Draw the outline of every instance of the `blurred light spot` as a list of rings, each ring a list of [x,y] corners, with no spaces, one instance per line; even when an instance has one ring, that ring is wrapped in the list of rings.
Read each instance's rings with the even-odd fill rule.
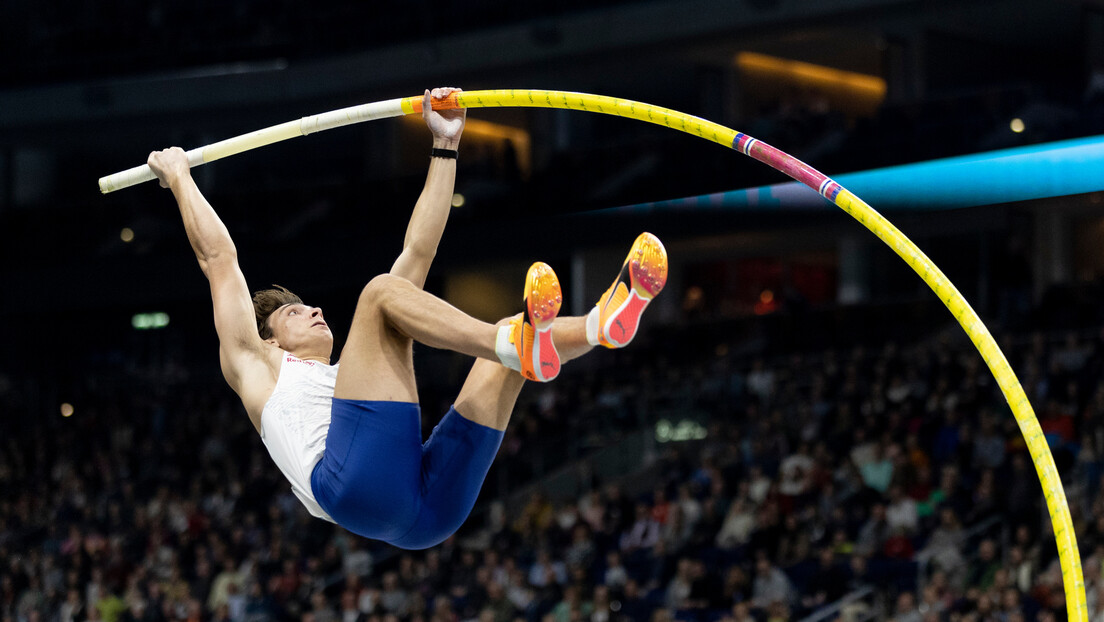
[[[676,423],[672,423],[664,418],[655,424],[655,435],[656,441],[660,443],[673,442],[679,442],[704,439],[707,435],[707,431],[703,426],[698,423],[688,419],[684,419]]]
[[[1010,123],[1010,128],[1012,132],[1017,133],[1021,133],[1025,130],[1025,126],[1023,121],[1019,118],[1013,118]]]
[[[457,208],[462,207],[465,203],[465,197],[459,193],[455,193],[452,198],[451,206]]]
[[[146,330],[163,328],[169,324],[169,315],[164,312],[155,312],[153,313],[141,313],[133,315],[131,323],[133,328],[137,330]]]
[[[70,417],[74,412],[74,407],[69,403],[62,403],[60,406],[60,412],[63,417]]]
[[[684,311],[690,311],[699,309],[704,306],[704,293],[701,287],[697,286],[691,286],[686,291],[682,304]]]
[[[134,240],[134,233],[132,229],[128,227],[124,227],[120,233],[120,239],[124,242],[128,243]]]

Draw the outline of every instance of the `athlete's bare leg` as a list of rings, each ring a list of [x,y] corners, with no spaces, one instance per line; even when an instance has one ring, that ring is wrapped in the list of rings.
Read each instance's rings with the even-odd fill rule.
[[[412,340],[436,348],[450,350],[487,360],[488,364],[501,367],[494,349],[498,326],[475,319],[446,302],[420,289],[405,279],[389,275],[381,275],[374,278],[362,291],[354,316],[348,339],[341,354],[334,396],[343,399],[418,402],[412,358]],[[562,360],[577,357],[591,348],[585,338],[585,318],[558,318],[553,325],[553,337]],[[517,372],[503,368],[507,372],[523,380]]]
[[[389,275],[381,275],[376,277],[362,290],[347,341],[341,354],[334,396],[343,399],[418,402],[412,358],[412,339],[436,348],[447,349],[482,358],[496,359],[494,347],[497,329],[494,325],[476,320],[444,301],[420,289],[405,279]]]
[[[512,414],[518,396],[525,380],[522,375],[494,361],[478,359],[474,364],[455,402],[456,411],[465,418],[496,430],[505,430]],[[552,328],[554,341],[562,363],[581,356],[593,348],[585,338],[585,317],[563,317],[555,320]],[[502,320],[497,326],[509,325],[509,320]]]
[[[404,278],[384,274],[373,279],[362,291],[336,380],[335,397],[347,399],[418,402],[412,358],[412,339],[433,347],[471,355],[498,367],[500,359],[495,347],[500,327],[474,319]],[[530,315],[546,325],[538,331],[539,340],[526,331],[524,341],[511,338],[521,354],[522,345],[534,355],[551,351],[551,375],[533,373],[538,363],[526,357],[521,369],[528,377],[545,380],[555,378],[561,362],[585,353],[593,340],[615,348],[625,346],[634,338],[642,312],[667,281],[666,251],[656,236],[643,232],[635,241],[617,278],[588,317],[595,322],[595,336],[587,340],[588,318],[565,318],[553,320],[550,329],[540,315],[551,309],[552,318],[560,303],[560,287],[551,268],[539,262],[530,267],[526,283],[527,314],[524,326],[528,332]],[[520,381],[493,381],[487,395],[473,400],[467,418],[502,430],[521,386]],[[468,380],[475,388],[500,375],[495,368],[477,364]],[[539,341],[545,349],[527,349]],[[461,397],[470,398],[474,391],[462,391]],[[539,359],[542,371],[546,358]],[[516,369],[516,358],[509,367]],[[511,408],[501,408],[504,401]]]

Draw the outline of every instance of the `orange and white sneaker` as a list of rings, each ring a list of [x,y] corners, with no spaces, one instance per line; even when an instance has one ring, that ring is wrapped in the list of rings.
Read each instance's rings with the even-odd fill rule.
[[[608,348],[619,348],[629,344],[636,334],[643,311],[651,301],[663,288],[667,279],[668,266],[666,250],[660,240],[651,233],[645,232],[638,236],[628,254],[616,280],[602,296],[587,318],[587,339],[594,345],[602,345]]]
[[[542,382],[548,382],[557,376],[561,367],[560,359],[552,340],[551,327],[562,305],[562,292],[557,276],[550,266],[542,262],[536,262],[529,268],[526,279],[524,299],[526,304],[525,312],[511,321],[509,326],[500,331],[500,338],[496,348],[504,364],[519,371],[527,379]],[[503,336],[507,338],[509,345],[501,343]],[[517,358],[517,367],[513,363],[514,354]]]

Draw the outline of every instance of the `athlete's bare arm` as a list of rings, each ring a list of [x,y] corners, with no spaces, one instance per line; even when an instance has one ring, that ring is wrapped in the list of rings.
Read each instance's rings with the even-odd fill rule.
[[[450,213],[456,174],[456,160],[436,157],[431,159],[426,182],[412,213],[405,236],[403,250],[395,262],[390,273],[408,280],[420,288],[423,286]],[[433,148],[457,149],[464,126],[466,111],[462,109],[435,111],[431,108],[431,98],[442,99],[461,89],[449,88],[440,88],[425,92],[423,103],[423,116],[433,135]]]
[[[179,147],[150,153],[148,163],[164,187],[171,189],[178,205],[187,235],[202,270],[210,283],[216,329],[220,342],[220,360],[223,373],[227,381],[241,398],[255,426],[259,431],[261,411],[274,387],[279,355],[275,348],[261,339],[258,332],[250,293],[237,261],[237,251],[226,227],[200,191],[192,178],[186,154]]]

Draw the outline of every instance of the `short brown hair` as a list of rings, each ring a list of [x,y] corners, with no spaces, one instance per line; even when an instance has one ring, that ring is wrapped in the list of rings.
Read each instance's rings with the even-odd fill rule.
[[[259,335],[263,339],[268,339],[272,337],[272,331],[268,323],[269,316],[278,309],[288,304],[303,304],[302,299],[281,285],[273,285],[271,289],[260,290],[254,293],[252,298]]]

